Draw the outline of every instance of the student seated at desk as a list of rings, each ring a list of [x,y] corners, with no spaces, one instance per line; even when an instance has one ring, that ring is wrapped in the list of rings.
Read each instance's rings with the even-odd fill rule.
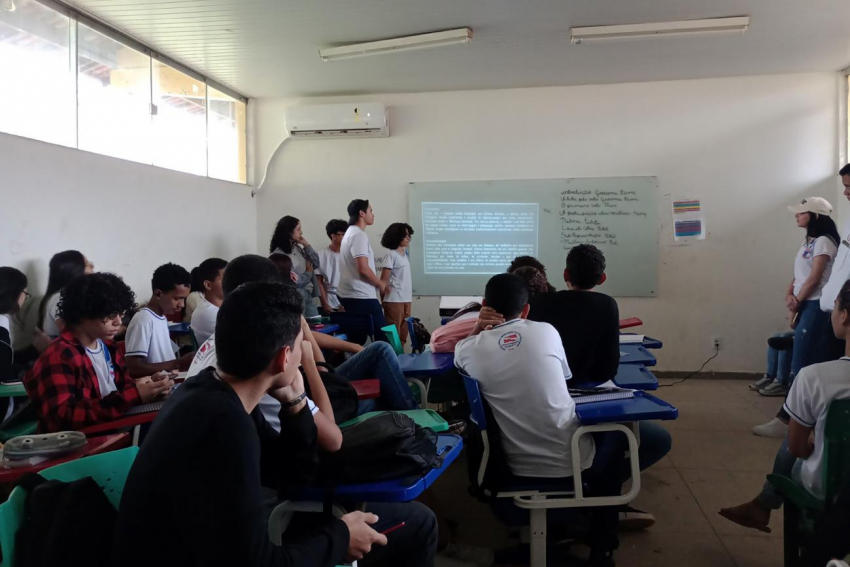
[[[299,515],[284,535],[283,546],[274,546],[270,541],[263,511],[262,486],[294,487],[310,483],[317,457],[316,427],[306,403],[303,379],[297,367],[310,357],[311,345],[303,343],[300,321],[302,297],[293,286],[260,282],[244,284],[227,296],[221,308],[217,328],[218,366],[187,380],[158,416],[135,460],[124,487],[117,522],[112,564],[124,567],[249,566],[332,567],[357,558],[364,567],[375,565],[421,567],[433,566],[437,535],[434,514],[422,504],[366,504],[366,512],[352,512],[338,519],[321,514]],[[257,407],[263,395],[273,396],[280,404],[280,434],[270,427]],[[402,523],[406,525],[386,536],[376,532]]]
[[[515,476],[533,479],[567,479],[572,476],[571,445],[572,436],[580,424],[566,384],[572,376],[558,333],[551,325],[528,320],[528,290],[522,279],[512,274],[499,274],[490,279],[486,286],[483,304],[504,315],[504,322],[493,324],[482,318],[470,337],[460,342],[455,348],[455,363],[460,370],[478,381],[483,396],[491,408],[501,433],[508,467]],[[580,442],[582,478],[594,496],[619,495],[629,472],[625,458],[626,438],[621,434],[601,434],[583,437]],[[612,553],[617,547],[617,509],[604,507],[593,510],[590,540],[592,565],[612,565]]]
[[[548,283],[548,279],[545,266],[533,256],[524,255],[516,257],[514,259],[508,268],[506,273],[513,273],[522,268],[532,268],[540,272],[546,280],[546,291],[553,292],[557,291],[555,287]]]
[[[38,322],[38,328],[52,339],[60,335],[64,328],[64,323],[58,316],[57,309],[61,290],[72,281],[81,275],[93,273],[95,267],[81,252],[74,250],[67,250],[56,254],[50,259],[47,288],[39,305]]]
[[[178,359],[175,355],[174,346],[171,340],[166,316],[182,310],[191,285],[191,276],[183,267],[170,263],[157,268],[153,274],[152,283],[153,294],[147,305],[136,313],[129,325],[126,334],[126,357],[128,373],[134,378],[153,374],[162,371],[186,371],[191,363],[194,353],[187,353]]]
[[[40,432],[51,432],[78,429],[122,417],[132,405],[151,402],[158,397],[168,394],[173,386],[173,380],[162,375],[132,380],[126,371],[122,351],[111,341],[121,326],[121,315],[134,306],[134,294],[118,276],[106,273],[95,273],[77,278],[62,290],[57,312],[66,324],[65,331],[47,347],[24,379],[24,385],[31,400],[38,410]]]
[[[850,293],[850,281],[844,283],[837,296],[831,316],[832,330],[836,338],[845,341],[845,356],[838,360],[811,365],[800,370],[792,385],[782,409],[790,416],[787,436],[775,457],[772,473],[793,478],[799,482],[815,497],[823,499],[824,431],[828,406],[833,400],[850,398],[850,340]],[[781,508],[783,499],[770,482],[765,481],[761,493],[753,500],[744,504],[719,510],[722,516],[740,525],[768,533],[772,530],[768,526],[772,511]]]
[[[211,258],[204,261],[192,271],[192,291],[200,290],[203,294],[203,301],[191,315],[186,314],[189,319],[184,318],[185,321],[190,321],[191,329],[198,344],[203,344],[214,332],[217,313],[220,306],[223,301],[222,282],[223,274],[227,264],[225,260],[218,258]]]
[[[13,267],[0,267],[0,384],[6,385],[19,384],[27,362],[31,363],[38,354],[34,347],[16,350],[14,338],[17,319],[19,321],[21,308],[31,296],[27,290],[28,280],[25,274]],[[0,403],[0,423],[4,419],[10,398],[1,398]],[[46,347],[46,343],[41,345],[41,351]]]

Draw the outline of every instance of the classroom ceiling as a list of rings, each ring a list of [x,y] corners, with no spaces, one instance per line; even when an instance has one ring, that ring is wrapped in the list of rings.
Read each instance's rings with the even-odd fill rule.
[[[850,66],[850,2],[844,0],[67,0],[73,5],[250,97],[336,95],[390,92],[410,92],[610,83],[837,70]],[[745,33],[626,40],[571,45],[569,27],[682,20],[741,15],[752,16],[750,30]],[[474,32],[473,43],[323,63],[317,53],[321,48],[455,28],[470,27]]]

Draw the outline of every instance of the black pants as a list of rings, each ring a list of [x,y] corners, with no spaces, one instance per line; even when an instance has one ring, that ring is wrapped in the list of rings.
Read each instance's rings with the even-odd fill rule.
[[[418,502],[396,504],[367,504],[365,511],[378,515],[379,521],[373,526],[379,533],[404,522],[404,526],[387,534],[388,546],[373,546],[372,551],[357,563],[365,567],[433,567],[436,552],[438,531],[435,515],[429,508]]]

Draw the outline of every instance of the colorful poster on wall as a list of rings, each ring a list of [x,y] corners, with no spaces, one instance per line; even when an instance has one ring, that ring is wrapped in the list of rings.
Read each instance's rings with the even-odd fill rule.
[[[693,199],[685,199],[683,200],[674,200],[672,210],[673,217],[674,237],[674,241],[704,240],[706,236],[705,227],[705,219],[702,210],[700,201]]]

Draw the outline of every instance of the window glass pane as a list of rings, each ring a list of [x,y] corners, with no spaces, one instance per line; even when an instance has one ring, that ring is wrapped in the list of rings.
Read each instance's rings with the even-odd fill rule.
[[[154,134],[153,147],[153,164],[198,175],[207,175],[206,136],[206,84],[199,81],[159,61],[153,60],[153,94],[156,111],[153,117]]]
[[[74,147],[76,143],[75,79],[70,47],[70,21],[68,17],[32,0],[14,0],[14,10],[0,8],[0,95],[0,131]]]
[[[150,102],[151,98],[151,80],[150,57],[132,49],[80,23],[78,27],[79,103],[79,148],[85,150],[146,163],[152,163]]]
[[[240,183],[246,183],[246,104],[208,86],[208,141],[209,177]]]

